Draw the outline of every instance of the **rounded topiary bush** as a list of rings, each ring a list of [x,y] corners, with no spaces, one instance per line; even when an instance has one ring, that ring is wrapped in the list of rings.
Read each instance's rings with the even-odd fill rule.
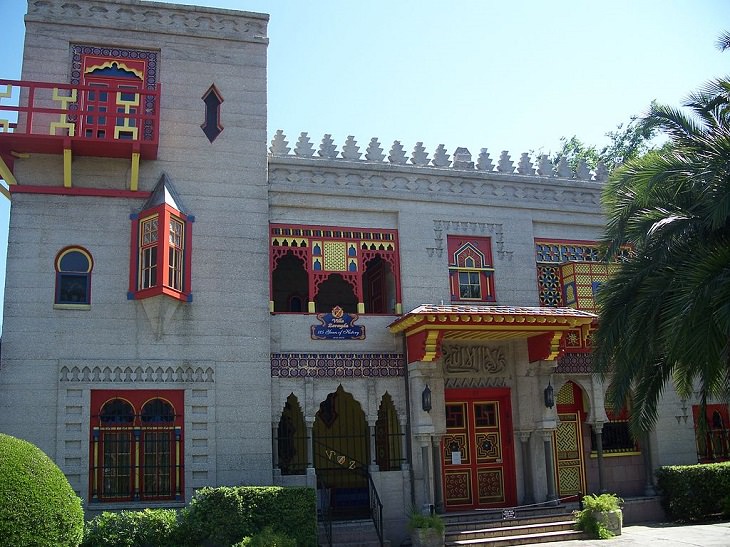
[[[43,546],[78,546],[83,538],[84,516],[80,499],[72,489],[64,474],[47,455],[31,443],[0,433],[0,536],[4,545]]]

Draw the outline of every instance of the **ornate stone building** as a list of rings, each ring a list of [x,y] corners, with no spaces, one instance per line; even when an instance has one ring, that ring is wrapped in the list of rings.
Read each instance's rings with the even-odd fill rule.
[[[637,443],[627,435],[626,414],[605,411],[603,383],[591,371],[590,340],[596,317],[593,296],[613,267],[601,261],[596,242],[602,231],[600,198],[605,172],[552,164],[543,156],[534,166],[526,153],[515,164],[505,151],[494,164],[486,148],[474,159],[465,148],[427,150],[418,142],[410,154],[398,141],[387,147],[374,138],[361,147],[353,136],[340,145],[326,135],[316,144],[303,132],[291,146],[282,131],[266,136],[266,14],[126,0],[79,0],[63,3],[29,0],[22,81],[0,80],[0,172],[12,196],[0,386],[0,430],[35,442],[59,464],[91,513],[109,509],[184,505],[198,488],[210,485],[251,484],[312,485],[340,516],[360,515],[380,499],[386,537],[399,541],[411,506],[433,505],[439,511],[505,508],[574,498],[580,493],[607,489],[628,497],[652,493],[651,468],[666,463],[687,463],[728,454],[719,435],[695,444],[693,404],[667,394],[655,434]],[[717,431],[726,430],[727,405],[711,406]]]

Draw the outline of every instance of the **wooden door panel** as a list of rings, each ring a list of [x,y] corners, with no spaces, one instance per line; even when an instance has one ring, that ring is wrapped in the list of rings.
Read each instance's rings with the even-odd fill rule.
[[[509,390],[447,390],[446,411],[447,432],[442,441],[442,460],[445,504],[447,509],[467,509],[503,506],[516,503],[514,464],[509,397]]]

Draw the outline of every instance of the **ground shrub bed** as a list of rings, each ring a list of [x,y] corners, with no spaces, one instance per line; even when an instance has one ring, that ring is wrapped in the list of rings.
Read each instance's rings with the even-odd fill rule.
[[[173,509],[146,509],[139,511],[104,512],[87,522],[84,532],[83,547],[107,546],[130,547],[146,546],[167,547],[174,547],[177,543],[176,536],[178,512]]]
[[[259,487],[242,487],[231,487],[204,488],[198,491],[188,507],[182,511],[178,532],[180,540],[190,546],[203,544],[227,547],[270,527],[272,532],[285,535],[291,538],[301,547],[316,546],[316,500],[314,490],[306,488]]]
[[[728,493],[730,493],[730,462],[723,463],[690,465],[684,466],[665,466],[658,469],[656,473],[658,487],[662,496],[662,504],[668,518],[674,521],[698,521],[707,520],[724,513],[726,509],[730,509],[728,502]]]
[[[244,547],[316,547],[316,500],[314,490],[305,488],[259,487],[235,487],[207,487],[198,491],[188,507],[180,511],[169,509],[146,509],[142,511],[105,512],[87,523],[83,546],[160,547],[229,547],[233,545]]]
[[[104,512],[85,523],[81,500],[73,490],[64,474],[46,454],[29,442],[0,433],[0,545],[51,547],[106,547],[228,547],[235,545],[242,547],[313,547],[317,546],[316,495],[312,488],[256,487],[207,487],[198,491],[189,506],[179,511],[172,509],[147,509],[136,511]]]
[[[78,546],[82,538],[84,525],[84,517],[80,498],[74,492],[64,474],[47,455],[34,445],[26,441],[0,433],[0,544],[18,546]]]

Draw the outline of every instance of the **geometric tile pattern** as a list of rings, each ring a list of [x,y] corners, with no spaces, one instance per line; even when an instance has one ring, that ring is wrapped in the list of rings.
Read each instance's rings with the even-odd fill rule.
[[[558,373],[589,373],[593,372],[592,354],[588,353],[575,353],[565,352],[562,356],[558,357],[556,371]]]
[[[398,353],[271,353],[271,377],[301,377],[339,378],[356,377],[399,377],[404,376],[405,364],[403,355]]]
[[[470,470],[458,471],[445,471],[444,482],[445,496],[450,504],[461,504],[470,505],[472,501],[470,481]]]
[[[558,493],[560,497],[573,495],[583,492],[583,473],[580,425],[577,413],[559,414],[560,423],[557,428],[554,435],[557,457],[557,471]]]
[[[477,460],[480,462],[497,460],[501,458],[501,450],[499,432],[495,431],[496,432],[484,433],[476,433],[475,438],[475,442],[477,454]]]
[[[562,286],[560,274],[560,267],[555,265],[551,265],[537,264],[537,274],[540,306],[558,307],[562,306]]]
[[[347,271],[346,248],[345,242],[337,241],[325,241],[323,244],[324,266],[324,271]]]
[[[458,434],[448,434],[443,437],[444,457],[444,461],[447,463],[453,464],[452,457],[452,453],[456,452],[460,453],[461,460],[460,464],[469,464],[469,452],[466,434]]]
[[[569,462],[563,462],[559,469],[559,475],[558,479],[560,487],[560,496],[564,496],[578,493],[581,491],[580,484],[581,484],[580,477],[580,466],[573,463],[573,465],[568,465]]]
[[[556,404],[567,405],[573,405],[575,402],[574,398],[573,383],[565,383],[562,387],[558,393],[556,399]]]
[[[539,301],[541,306],[554,307],[568,306],[587,311],[595,311],[593,297],[600,286],[617,265],[605,262],[597,244],[588,242],[575,242],[540,239],[535,239],[535,257],[536,261]],[[628,257],[629,249],[624,248],[619,250],[615,260],[620,262]],[[571,263],[582,263],[582,270],[578,279]]]
[[[580,244],[564,242],[559,242],[535,239],[536,262],[541,263],[550,263],[559,264],[576,261],[585,262],[601,262],[601,257],[597,244],[584,243]]]
[[[82,56],[87,54],[105,56],[121,59],[146,59],[145,85],[148,90],[155,89],[157,82],[157,71],[158,53],[153,51],[117,48],[100,47],[72,44],[72,65],[70,83],[74,85],[79,85],[81,81]]]
[[[565,306],[586,311],[597,312],[597,305],[595,301],[595,297],[600,287],[606,283],[611,275],[618,268],[618,264],[571,262],[560,266],[563,289],[563,302]]]
[[[503,502],[505,499],[503,483],[502,468],[498,469],[480,469],[477,476],[478,488],[478,493],[479,503],[490,503]]]

